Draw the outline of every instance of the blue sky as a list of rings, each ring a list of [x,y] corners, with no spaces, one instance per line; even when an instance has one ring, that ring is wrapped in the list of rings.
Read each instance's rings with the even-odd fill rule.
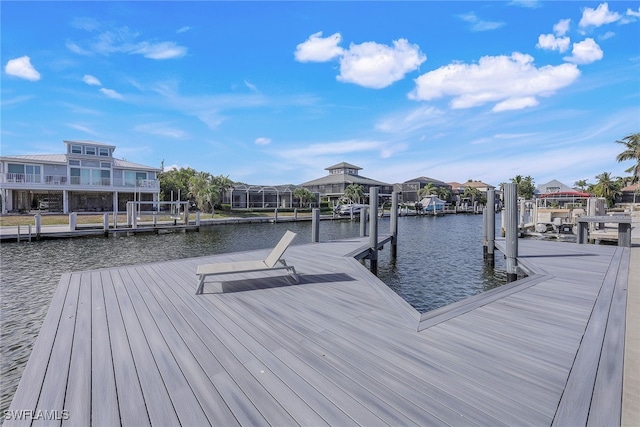
[[[640,130],[640,7],[638,2],[526,1],[454,2],[21,2],[1,2],[1,151],[3,155],[62,153],[64,140],[90,140],[117,145],[115,156],[151,166],[188,167],[251,184],[297,184],[326,175],[323,168],[344,161],[363,167],[362,175],[393,184],[423,175],[445,181],[481,180],[496,185],[518,175],[531,175],[538,185],[556,178],[571,186],[578,179],[594,180],[601,171],[624,177],[629,164],[614,160],[622,147],[614,142]]]

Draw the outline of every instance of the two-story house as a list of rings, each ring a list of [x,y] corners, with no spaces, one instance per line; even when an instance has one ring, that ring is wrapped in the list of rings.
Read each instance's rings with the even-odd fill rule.
[[[300,186],[309,189],[311,192],[319,194],[330,201],[338,201],[344,194],[345,190],[349,185],[354,184],[361,185],[367,197],[371,187],[378,187],[380,196],[390,195],[394,189],[393,185],[375,180],[359,175],[360,167],[344,162],[325,168],[329,173],[327,176],[300,184]]]
[[[76,212],[125,211],[127,201],[159,201],[159,188],[158,174],[162,171],[158,168],[134,163],[114,157],[115,146],[91,141],[74,141],[64,141],[66,148],[65,154],[0,156],[0,192],[2,204],[2,213],[25,211],[36,209],[62,213]],[[141,209],[152,210],[154,205],[150,204]]]

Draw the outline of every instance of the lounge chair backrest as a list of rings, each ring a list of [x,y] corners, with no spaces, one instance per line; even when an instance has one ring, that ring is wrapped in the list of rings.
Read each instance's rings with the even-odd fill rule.
[[[293,232],[288,230],[264,261],[269,268],[273,268],[278,262],[286,250],[297,234]]]

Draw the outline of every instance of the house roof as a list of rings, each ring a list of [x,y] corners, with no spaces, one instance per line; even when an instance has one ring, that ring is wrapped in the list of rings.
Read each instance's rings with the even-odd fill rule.
[[[489,184],[485,183],[481,181],[469,181],[460,185],[463,187],[467,187],[482,188],[495,188],[495,187]]]
[[[317,185],[338,184],[342,183],[349,184],[363,184],[371,186],[390,186],[391,184],[386,183],[379,181],[374,180],[363,176],[358,175],[344,174],[331,174],[326,176],[300,184],[300,186],[313,186]]]
[[[362,168],[352,164],[346,162],[342,162],[335,165],[325,168],[325,170],[343,169],[346,168],[358,170],[362,170]]]
[[[28,162],[47,163],[51,163],[66,164],[66,155],[62,154],[47,154],[45,155],[18,155],[0,156],[0,160],[7,161],[11,161],[11,160]]]
[[[567,191],[552,192],[540,194],[539,198],[588,198],[592,196],[590,193],[583,192],[572,190]]]
[[[634,192],[640,189],[640,183],[636,183],[625,187],[621,189],[621,192]]]
[[[18,161],[38,163],[45,163],[67,165],[67,156],[64,154],[48,154],[46,155],[19,155],[1,156],[0,160],[5,161]],[[128,161],[123,159],[110,158],[108,159],[113,161],[113,167],[116,168],[128,169],[145,170],[160,171],[160,168],[152,167]],[[101,158],[101,160],[106,160],[106,158]]]
[[[575,191],[574,189],[555,179],[543,184],[536,186],[536,193],[543,194],[549,193],[566,192]],[[555,191],[547,191],[548,188],[553,188]]]
[[[115,150],[116,146],[114,145],[88,140],[64,140],[63,142],[66,144],[89,144],[97,146],[107,147],[112,148]]]
[[[404,183],[411,183],[418,182],[421,184],[425,184],[432,183],[437,186],[448,186],[450,185],[442,181],[428,177],[421,176],[416,178],[405,181]]]

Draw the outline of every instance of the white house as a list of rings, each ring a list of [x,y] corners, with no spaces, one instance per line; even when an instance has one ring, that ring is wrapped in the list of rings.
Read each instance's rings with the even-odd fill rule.
[[[87,211],[125,211],[127,201],[158,201],[160,188],[158,178],[161,169],[134,163],[113,157],[116,146],[90,141],[65,141],[66,150],[65,154],[0,156],[0,192],[2,204],[2,213],[25,211],[36,209],[65,213]],[[153,206],[149,204],[147,208],[151,210]]]

